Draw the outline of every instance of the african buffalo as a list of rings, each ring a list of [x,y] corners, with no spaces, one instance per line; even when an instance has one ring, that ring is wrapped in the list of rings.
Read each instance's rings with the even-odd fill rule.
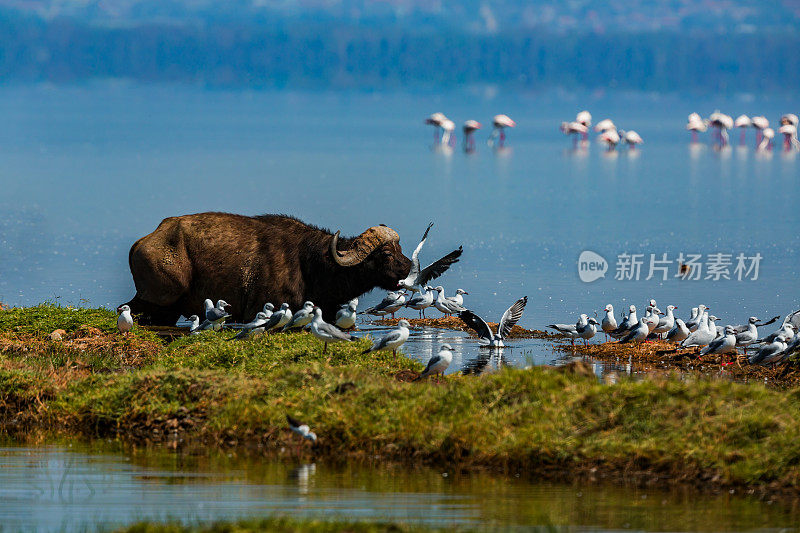
[[[230,304],[234,321],[251,320],[267,301],[278,305],[286,301],[295,311],[308,299],[321,307],[327,320],[333,320],[339,305],[376,287],[393,291],[410,270],[411,262],[402,253],[397,232],[383,225],[369,228],[356,238],[344,238],[289,216],[267,215],[251,217],[225,213],[211,212],[163,219],[155,231],[134,243],[129,254],[129,263],[137,293],[128,304],[142,324],[173,325],[181,314],[188,316],[202,311],[204,299],[223,299]]]

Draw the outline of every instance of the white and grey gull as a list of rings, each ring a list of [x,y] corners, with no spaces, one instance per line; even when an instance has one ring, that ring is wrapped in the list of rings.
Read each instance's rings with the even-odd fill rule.
[[[498,324],[497,332],[494,333],[484,319],[483,319],[470,310],[466,310],[459,312],[458,316],[464,323],[478,334],[480,343],[484,346],[492,348],[499,348],[504,346],[504,340],[510,333],[514,326],[521,318],[527,303],[527,296],[524,296],[511,305],[503,314]]]

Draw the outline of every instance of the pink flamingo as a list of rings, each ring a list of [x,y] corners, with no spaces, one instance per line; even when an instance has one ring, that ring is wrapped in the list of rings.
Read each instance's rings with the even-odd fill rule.
[[[698,132],[705,132],[707,129],[708,121],[701,118],[699,114],[695,113],[691,113],[688,117],[688,121],[686,127],[687,130],[691,131],[691,143],[698,143]]]
[[[434,143],[439,143],[439,130],[442,126],[442,123],[448,119],[444,114],[440,112],[436,112],[431,115],[425,120],[425,124],[434,126]]]
[[[499,137],[499,146],[504,146],[505,138],[505,128],[512,128],[516,126],[515,122],[505,114],[501,114],[493,116],[493,124],[494,128],[488,143],[493,146],[495,139]]]
[[[763,131],[767,128],[769,128],[769,121],[766,117],[762,116],[755,116],[751,118],[752,127],[756,128],[756,141],[757,145],[760,145],[763,137]]]
[[[481,124],[475,120],[468,120],[463,124],[464,142],[464,151],[468,153],[473,152],[475,149],[474,132],[481,128]]]
[[[752,122],[750,118],[746,115],[742,114],[735,119],[734,123],[734,127],[740,128],[740,145],[744,146],[746,135],[746,128],[752,126]]]

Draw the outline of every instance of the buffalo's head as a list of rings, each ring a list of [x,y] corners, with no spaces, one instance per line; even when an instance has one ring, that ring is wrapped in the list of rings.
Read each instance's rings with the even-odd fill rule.
[[[383,225],[369,228],[357,237],[351,240],[345,250],[339,250],[339,231],[333,236],[330,246],[330,251],[334,260],[339,266],[351,268],[359,274],[376,285],[387,290],[394,290],[400,280],[407,276],[411,267],[411,261],[403,255],[399,242],[399,236],[395,230]]]

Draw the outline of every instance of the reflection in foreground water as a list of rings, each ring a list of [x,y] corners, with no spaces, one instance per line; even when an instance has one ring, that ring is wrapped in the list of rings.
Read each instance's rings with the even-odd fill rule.
[[[798,522],[800,511],[782,504],[765,502],[737,494],[705,495],[689,490],[672,491],[586,484],[561,484],[536,480],[535,472],[510,472],[507,478],[480,472],[461,474],[442,470],[354,464],[333,465],[322,463],[297,464],[231,453],[196,454],[137,448],[122,450],[108,446],[74,447],[0,447],[0,498],[5,504],[3,525],[11,530],[77,530],[91,526],[123,524],[141,520],[179,520],[189,522],[285,515],[354,520],[388,520],[425,523],[438,526],[459,525],[490,527],[548,525],[611,530],[626,529],[659,531],[698,530],[717,531],[789,527]]]
[[[441,345],[447,343],[453,347],[453,360],[445,373],[450,374],[461,372],[465,374],[478,374],[495,371],[504,366],[510,366],[520,368],[543,365],[561,365],[573,359],[572,353],[556,350],[553,342],[533,338],[509,339],[503,349],[489,349],[479,344],[478,339],[461,331],[428,327],[412,327],[410,337],[401,349],[406,356],[424,364],[437,353]],[[618,363],[595,361],[588,361],[599,378],[611,372],[630,374],[634,367],[630,359]],[[362,336],[369,334],[377,339],[392,327],[371,323],[360,323],[357,335]]]

